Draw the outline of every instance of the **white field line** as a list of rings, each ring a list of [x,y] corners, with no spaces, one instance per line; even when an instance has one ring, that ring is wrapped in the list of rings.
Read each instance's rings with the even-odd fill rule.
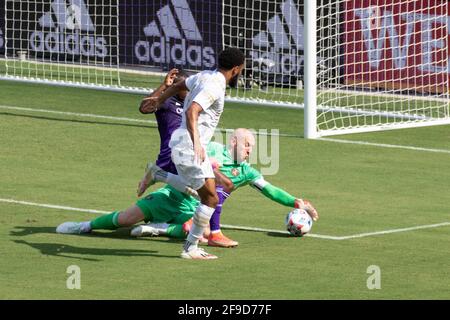
[[[434,224],[411,227],[395,229],[381,231],[366,233],[357,234],[348,236],[344,236],[339,240],[346,240],[350,239],[368,237],[378,235],[382,235],[396,233],[405,232],[423,229],[438,228],[436,227],[450,226],[450,222],[444,222],[442,223]]]
[[[403,149],[417,151],[431,152],[438,153],[443,153],[450,154],[450,150],[442,149],[425,148],[421,147],[408,146],[398,145],[386,144],[374,143],[363,141],[356,141],[340,139],[328,138],[321,138],[317,140],[319,140],[338,143],[351,144],[364,145],[378,147],[386,148]]]
[[[436,227],[450,226],[450,222],[444,222],[442,223],[434,224],[387,230],[367,233],[364,233],[346,236],[334,236],[315,234],[310,234],[304,235],[308,237],[325,239],[332,240],[344,240],[374,236],[418,230],[423,229],[438,228]],[[0,202],[47,208],[69,211],[73,211],[90,213],[101,214],[107,214],[113,211],[108,211],[89,209],[77,208],[66,206],[48,204],[44,204],[25,201],[21,201],[12,199],[6,199],[0,198]],[[229,229],[249,231],[266,232],[281,234],[288,234],[288,232],[279,230],[241,226],[227,225],[225,224],[220,226],[225,229]]]
[[[111,120],[153,124],[157,124],[157,122],[153,120],[147,120],[131,118],[110,116],[91,114],[67,112],[61,111],[42,109],[37,109],[20,107],[0,105],[0,109],[12,110],[30,112],[54,114],[90,118],[104,119]],[[354,141],[341,139],[327,138],[320,138],[316,141],[323,141],[348,144],[355,144],[386,148],[406,149],[407,150],[419,151],[450,154],[450,150],[442,149],[425,148],[419,147],[398,145],[374,143],[363,141]],[[258,135],[276,136],[285,137],[302,137],[298,135],[284,134],[257,132]],[[218,128],[217,131],[233,131],[230,129]]]
[[[70,116],[82,117],[89,118],[104,119],[120,121],[124,121],[135,122],[141,123],[156,124],[157,122],[153,120],[133,119],[134,118],[119,117],[100,115],[92,114],[78,113],[58,111],[54,110],[38,109],[19,107],[8,106],[0,105],[0,109],[31,112],[40,113],[54,114]]]

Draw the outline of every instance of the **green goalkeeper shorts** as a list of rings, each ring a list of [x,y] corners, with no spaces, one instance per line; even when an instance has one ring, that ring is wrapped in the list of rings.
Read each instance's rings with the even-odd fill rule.
[[[137,201],[136,204],[142,211],[145,217],[145,222],[159,223],[163,222],[173,224],[182,224],[191,218],[192,218],[199,203],[199,201],[192,197],[184,194],[168,185],[156,191]]]

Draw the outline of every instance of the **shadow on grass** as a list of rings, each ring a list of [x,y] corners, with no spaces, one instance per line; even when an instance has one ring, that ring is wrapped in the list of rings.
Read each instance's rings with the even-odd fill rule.
[[[126,240],[145,240],[144,238],[140,238],[130,237],[130,228],[120,228],[113,231],[93,231],[87,234],[73,234],[69,235],[65,234],[60,234],[60,236],[72,236],[93,237],[108,238]],[[56,234],[56,227],[49,227],[27,226],[16,226],[14,230],[10,231],[10,236],[25,236],[33,234]]]
[[[133,256],[150,257],[179,258],[178,254],[172,256],[156,254],[158,251],[130,249],[119,249],[97,248],[87,248],[74,246],[65,244],[51,243],[35,243],[22,240],[14,240],[14,243],[26,245],[39,251],[43,255],[62,257],[90,261],[103,261],[95,258],[86,257],[86,255],[99,256],[118,256],[129,257]]]
[[[292,236],[287,233],[270,232],[267,232],[267,235],[272,237],[287,238],[291,238],[294,236]]]
[[[98,259],[86,257],[86,255],[94,255],[103,256],[107,255],[114,256],[147,256],[169,258],[179,258],[178,254],[172,256],[157,254],[158,251],[144,250],[117,249],[99,248],[86,248],[73,246],[64,244],[50,243],[34,243],[23,240],[13,240],[15,243],[27,245],[39,251],[44,255],[49,255],[69,258],[73,258],[90,261],[102,261]],[[14,230],[10,231],[10,235],[16,237],[22,237],[35,234],[53,234],[63,239],[69,237],[77,237],[109,239],[133,241],[140,241],[166,243],[172,243],[180,245],[180,251],[183,240],[164,237],[142,237],[138,238],[130,236],[130,228],[121,228],[114,231],[96,231],[86,234],[57,234],[54,227],[20,226],[16,226]],[[81,255],[79,256],[72,256],[74,255]]]
[[[93,231],[89,233],[83,234],[56,234],[56,227],[48,227],[26,226],[16,226],[15,229],[10,231],[10,236],[25,236],[35,234],[55,234],[59,236],[66,237],[83,237],[109,239],[123,240],[132,241],[154,241],[172,243],[183,243],[183,240],[179,239],[164,237],[134,237],[130,236],[130,231],[132,227],[128,227],[120,228],[116,230],[105,230]]]

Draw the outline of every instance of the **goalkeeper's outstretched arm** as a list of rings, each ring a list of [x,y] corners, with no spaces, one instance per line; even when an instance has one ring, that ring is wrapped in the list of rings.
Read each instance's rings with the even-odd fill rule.
[[[280,188],[273,185],[266,181],[263,177],[260,177],[250,183],[254,188],[259,191],[265,196],[271,200],[276,202],[282,205],[294,208],[299,208],[307,211],[314,221],[317,221],[319,217],[317,211],[308,200],[297,198]]]

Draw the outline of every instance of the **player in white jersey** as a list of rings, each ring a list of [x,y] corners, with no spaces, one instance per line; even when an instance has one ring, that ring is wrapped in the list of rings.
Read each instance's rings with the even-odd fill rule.
[[[156,107],[172,96],[183,90],[190,90],[184,103],[181,127],[172,134],[170,145],[172,153],[172,159],[177,169],[178,175],[163,173],[155,165],[151,165],[144,178],[139,193],[143,193],[147,187],[157,181],[162,181],[174,185],[174,187],[186,185],[197,191],[201,203],[194,214],[192,227],[185,243],[181,257],[188,259],[214,259],[218,257],[207,253],[197,245],[202,236],[204,228],[207,227],[218,202],[218,198],[215,187],[214,173],[205,151],[207,146],[213,135],[223,110],[226,86],[235,84],[244,68],[245,60],[244,54],[238,48],[228,48],[220,53],[218,60],[218,69],[214,71],[204,71],[190,77],[172,86],[157,98],[147,98],[148,105]]]

